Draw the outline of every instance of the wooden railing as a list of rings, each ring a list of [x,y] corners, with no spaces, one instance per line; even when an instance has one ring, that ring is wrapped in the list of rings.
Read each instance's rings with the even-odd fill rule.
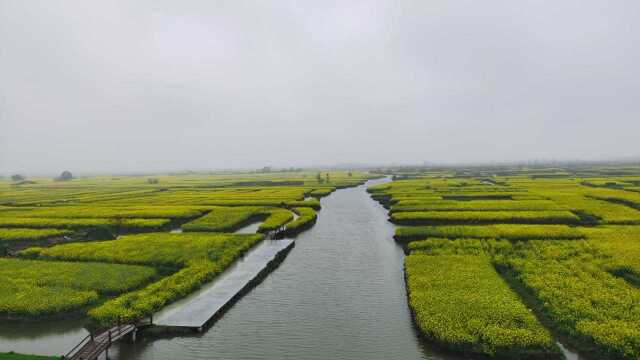
[[[91,360],[96,359],[104,352],[108,352],[109,347],[115,342],[121,339],[127,335],[135,332],[138,327],[152,324],[152,318],[150,317],[148,321],[137,321],[132,323],[122,324],[119,323],[115,326],[96,333],[93,331],[65,355],[61,359],[76,360]]]

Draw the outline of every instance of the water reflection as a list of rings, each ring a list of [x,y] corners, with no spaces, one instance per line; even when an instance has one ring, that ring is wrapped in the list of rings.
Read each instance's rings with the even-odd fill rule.
[[[45,355],[60,355],[67,352],[81,340],[89,334],[83,327],[83,320],[77,320],[49,320],[41,322],[28,322],[2,321],[2,326],[0,326],[0,352],[5,352],[12,351],[26,353]]]

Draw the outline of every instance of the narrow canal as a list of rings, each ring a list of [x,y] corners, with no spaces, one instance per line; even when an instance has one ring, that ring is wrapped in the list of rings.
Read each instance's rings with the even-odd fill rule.
[[[298,236],[295,246],[281,265],[259,285],[240,300],[219,320],[204,333],[163,338],[143,336],[135,343],[123,342],[110,353],[112,359],[174,360],[179,359],[434,359],[454,359],[435,351],[420,342],[412,323],[406,300],[403,276],[403,251],[392,239],[393,226],[387,222],[385,209],[369,198],[364,185],[356,188],[340,190],[322,200],[322,209],[317,223],[312,229]]]

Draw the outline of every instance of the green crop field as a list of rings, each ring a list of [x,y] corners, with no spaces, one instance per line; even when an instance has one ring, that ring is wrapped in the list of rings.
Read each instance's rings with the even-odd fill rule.
[[[37,258],[79,261],[93,261],[114,263],[182,267],[188,265],[190,261],[205,259],[214,260],[223,256],[226,251],[235,252],[239,249],[245,249],[263,237],[259,235],[249,235],[214,233],[145,233],[147,234],[126,235],[116,240],[73,243],[44,248],[34,247],[20,251],[17,255],[27,258]]]
[[[298,215],[298,218],[291,222],[286,225],[285,232],[289,235],[293,235],[305,230],[312,226],[316,222],[317,218],[317,214],[315,210],[311,208],[293,208],[292,211]]]
[[[589,167],[574,169],[456,169],[407,175],[397,173],[393,182],[370,187],[367,192],[389,210],[389,220],[402,226],[396,229],[395,239],[405,245],[409,255],[405,262],[409,300],[418,327],[425,336],[451,350],[516,358],[527,357],[536,352],[555,356],[554,336],[559,336],[564,344],[597,358],[610,359],[640,359],[640,217],[639,168],[605,168]]]
[[[395,223],[405,225],[453,224],[511,223],[522,224],[528,223],[537,224],[574,224],[579,222],[580,218],[574,214],[568,211],[546,211],[426,211],[404,212],[396,212],[391,215],[391,220]]]
[[[168,219],[126,219],[122,220],[112,219],[86,218],[30,218],[26,217],[12,218],[1,217],[0,220],[0,227],[41,228],[79,229],[102,226],[113,227],[129,230],[157,229],[169,223]]]
[[[274,230],[287,230],[287,235],[293,235],[313,225],[320,207],[320,198],[329,195],[337,189],[360,185],[373,175],[359,172],[276,172],[205,175],[162,175],[149,178],[128,176],[79,178],[64,182],[36,178],[22,185],[0,179],[0,255],[10,255],[0,259],[0,317],[20,318],[40,318],[79,311],[96,323],[107,325],[120,321],[133,321],[147,316],[169,303],[189,294],[224,270],[239,256],[263,239],[264,235]],[[239,227],[259,221],[258,235],[233,234]],[[182,228],[185,233],[172,233],[168,230]]]
[[[32,316],[51,315],[61,312],[74,310],[97,302],[101,296],[120,293],[136,288],[157,276],[155,269],[149,267],[92,263],[78,263],[51,261],[41,261],[10,259],[0,259],[0,314],[7,316]]]
[[[557,352],[550,334],[520,301],[518,297],[500,277],[492,266],[488,258],[481,256],[443,255],[434,256],[414,254],[407,257],[406,262],[407,280],[409,292],[409,300],[419,327],[427,336],[444,345],[459,350],[495,355],[508,355],[536,353],[541,354]]]
[[[639,359],[640,349],[640,170],[592,167],[581,169],[489,169],[477,168],[395,173],[393,181],[369,187],[368,194],[388,211],[388,220],[397,225],[394,238],[407,254],[404,264],[408,302],[419,334],[442,348],[467,354],[511,358],[563,358],[557,340],[565,346],[601,359]],[[0,317],[15,319],[46,319],[72,313],[95,325],[103,326],[145,318],[169,304],[188,295],[216,277],[267,236],[293,236],[313,226],[322,212],[320,199],[344,187],[360,185],[372,176],[365,173],[298,173],[156,176],[153,181],[139,177],[100,177],[58,182],[42,179],[24,185],[0,184]],[[235,233],[249,224],[256,234]]]
[[[399,227],[396,231],[396,238],[399,240],[419,240],[431,237],[460,238],[502,238],[512,240],[547,239],[562,239],[583,238],[586,236],[578,228],[562,225],[496,224],[490,225],[470,225],[411,227]]]
[[[237,207],[212,207],[208,214],[183,225],[182,228],[185,231],[205,231],[218,232],[235,231],[243,226],[255,221],[263,221],[268,215],[266,207],[249,207],[239,206]]]
[[[56,229],[46,229],[12,228],[0,228],[0,242],[5,241],[37,240],[60,236],[70,235],[72,232],[68,230]]]

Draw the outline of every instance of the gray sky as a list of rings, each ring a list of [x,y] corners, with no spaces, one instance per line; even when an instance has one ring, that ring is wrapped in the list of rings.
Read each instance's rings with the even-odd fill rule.
[[[501,161],[535,159],[597,159],[640,156],[640,45],[640,2],[636,1],[257,1],[58,1],[0,0],[0,172],[130,171],[296,166],[350,162],[384,163]]]

